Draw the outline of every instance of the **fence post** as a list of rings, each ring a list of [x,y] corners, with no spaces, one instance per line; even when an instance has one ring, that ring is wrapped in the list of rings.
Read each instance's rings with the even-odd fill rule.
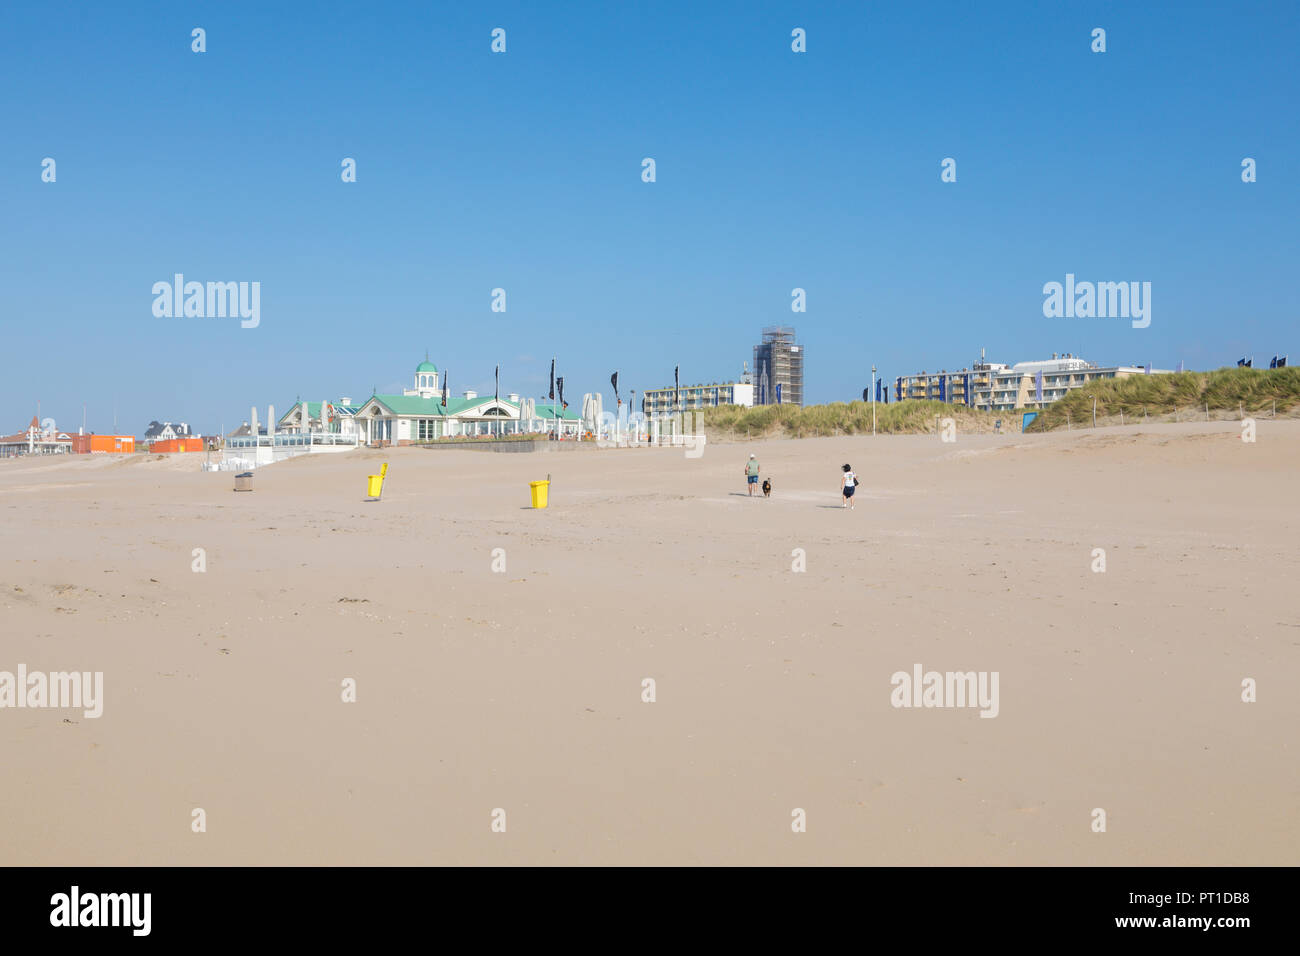
[[[1095,396],[1093,400],[1092,411],[1092,427],[1095,428],[1096,426],[1096,399]]]

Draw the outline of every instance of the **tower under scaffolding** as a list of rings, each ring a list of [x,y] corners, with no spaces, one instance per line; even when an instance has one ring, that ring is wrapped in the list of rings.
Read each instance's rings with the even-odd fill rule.
[[[795,328],[786,326],[772,326],[762,329],[762,342],[753,349],[753,368],[756,380],[755,404],[778,404],[778,385],[780,404],[803,405],[804,399],[803,378],[804,348],[795,342]]]

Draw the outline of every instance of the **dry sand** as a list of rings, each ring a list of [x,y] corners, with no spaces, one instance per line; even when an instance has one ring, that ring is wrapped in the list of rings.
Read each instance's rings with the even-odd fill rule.
[[[1034,436],[839,438],[709,446],[699,460],[667,448],[514,455],[410,449],[300,458],[258,471],[253,494],[233,494],[231,474],[195,471],[199,457],[0,462],[0,669],[104,671],[104,716],[66,710],[0,709],[0,864],[1296,864],[1299,860],[1300,605],[1295,528],[1300,422],[1261,422],[1253,445],[1230,423],[1158,425]],[[919,663],[928,669],[1000,672],[1000,713],[992,720],[971,709],[894,709],[890,675]],[[742,465],[752,449],[776,484],[772,500],[744,498]],[[854,513],[838,508],[839,464],[850,461],[865,482]],[[526,481],[554,473],[551,509],[528,510]],[[364,504],[364,476],[391,461],[384,501]],[[1258,680],[1258,703],[1241,702],[1243,678]],[[341,680],[356,679],[358,702],[341,702]],[[807,811],[807,833],[791,833],[792,809]],[[207,811],[207,833],[190,831],[194,807]],[[491,832],[493,808],[506,810],[507,833]],[[192,549],[206,549],[207,573],[192,572]],[[1107,833],[1091,831],[1093,808],[1107,811]],[[791,572],[793,548],[806,550],[807,572]],[[657,681],[657,702],[641,702],[645,677]],[[1096,547],[1106,549],[1107,572],[1090,571]],[[492,573],[493,548],[505,549],[506,573]]]

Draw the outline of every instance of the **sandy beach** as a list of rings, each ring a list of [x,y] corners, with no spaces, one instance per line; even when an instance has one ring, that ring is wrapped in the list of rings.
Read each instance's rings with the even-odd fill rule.
[[[198,471],[199,454],[0,461],[0,671],[103,671],[103,716],[64,709],[0,709],[6,784],[0,791],[0,860],[7,864],[477,864],[1294,865],[1300,861],[1300,609],[1295,521],[1300,421],[1260,421],[1257,443],[1242,443],[1237,423],[1175,424],[1024,435],[856,437],[709,445],[697,460],[671,448],[513,454],[410,448],[303,457],[258,470],[252,494],[234,494],[231,474]],[[1001,699],[993,720],[970,708],[901,708],[891,705],[891,674],[924,670],[998,672]],[[772,499],[746,498],[742,468],[751,451],[776,486]],[[839,466],[850,462],[864,483],[852,513],[839,508]],[[551,508],[529,509],[527,481],[552,475]],[[382,502],[364,502],[365,475],[391,463]],[[1258,702],[1242,702],[1245,679],[1258,681]],[[206,832],[191,831],[193,809],[206,811]],[[806,812],[807,832],[791,832],[794,809]],[[356,680],[356,703],[341,700],[344,679]],[[506,811],[506,833],[492,831],[494,809]],[[1106,832],[1093,832],[1094,808],[1106,811]],[[644,678],[654,679],[655,702],[642,701]]]

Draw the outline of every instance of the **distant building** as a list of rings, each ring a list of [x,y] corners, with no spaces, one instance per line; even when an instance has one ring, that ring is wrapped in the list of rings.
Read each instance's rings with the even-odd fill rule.
[[[78,454],[101,453],[133,453],[135,449],[135,436],[119,435],[100,435],[91,433],[72,436],[72,450]]]
[[[183,422],[177,423],[153,421],[145,432],[143,438],[145,445],[157,441],[168,441],[185,438],[198,437],[192,433],[189,425]]]
[[[35,415],[26,430],[5,436],[0,436],[0,458],[16,457],[22,455],[30,455],[67,454],[72,452],[73,438],[68,434],[49,429],[43,429]]]
[[[897,378],[895,386],[895,400],[928,399],[990,411],[1008,411],[1018,409],[1041,409],[1058,400],[1070,391],[1097,380],[1143,374],[1167,374],[1171,370],[1153,369],[1143,366],[1120,366],[1100,367],[1071,354],[1054,355],[1048,360],[1021,362],[1013,366],[983,361],[957,371],[924,372]]]
[[[796,343],[794,327],[773,326],[762,329],[762,342],[753,349],[753,372],[756,391],[754,405],[787,404],[802,406],[804,402],[804,348]]]
[[[225,438],[229,439],[253,437],[255,432],[247,420],[240,427],[226,434]],[[256,434],[263,436],[267,435],[267,426],[259,424]]]
[[[277,422],[277,431],[284,433],[327,433],[350,435],[359,433],[355,418],[360,406],[353,404],[351,398],[343,397],[333,402],[297,402]]]
[[[647,415],[663,414],[732,404],[749,407],[755,404],[755,385],[745,382],[728,382],[682,386],[678,391],[672,386],[644,390],[642,401],[642,412]],[[679,401],[675,401],[675,394],[679,395]]]
[[[155,453],[179,453],[203,451],[207,446],[202,438],[196,436],[186,438],[166,439],[150,443],[149,451]]]

